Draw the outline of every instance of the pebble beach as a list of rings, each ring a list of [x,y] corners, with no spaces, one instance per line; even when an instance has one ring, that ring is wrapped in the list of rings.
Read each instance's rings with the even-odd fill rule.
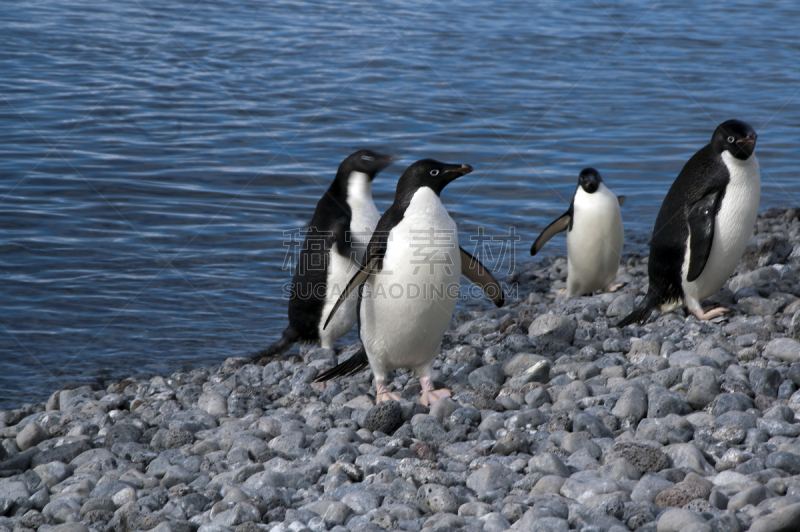
[[[375,404],[371,372],[317,384],[314,377],[358,351],[357,344],[334,351],[317,347],[261,366],[246,358],[230,358],[222,364],[143,380],[127,379],[97,390],[87,386],[54,392],[47,402],[0,412],[0,531],[304,532],[423,531],[743,532],[800,530],[800,210],[787,208],[762,211],[744,257],[723,290],[705,303],[728,307],[732,312],[706,323],[680,312],[664,315],[654,312],[646,324],[618,329],[614,323],[630,312],[647,287],[647,250],[625,255],[616,280],[624,285],[615,293],[569,299],[557,295],[566,285],[566,257],[545,257],[521,266],[505,283],[516,285],[519,299],[508,299],[503,309],[458,310],[435,365],[434,381],[453,393],[429,408],[419,404],[420,382],[407,371],[394,372],[393,388],[404,400]]]

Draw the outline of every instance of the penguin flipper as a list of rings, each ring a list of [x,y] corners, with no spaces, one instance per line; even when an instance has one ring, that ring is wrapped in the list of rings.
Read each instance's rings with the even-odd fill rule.
[[[717,191],[706,195],[691,207],[688,218],[690,233],[690,258],[687,281],[691,282],[697,279],[703,271],[710,255],[714,234],[715,219],[719,204],[721,193]]]
[[[347,376],[355,374],[368,366],[369,362],[363,345],[360,350],[354,355],[330,369],[317,376],[314,380],[314,382],[323,382],[339,376]]]
[[[493,302],[498,307],[504,306],[504,294],[502,288],[493,276],[480,261],[459,246],[461,261],[461,273],[471,282],[479,286],[483,291]]]
[[[571,209],[547,226],[534,242],[531,248],[531,254],[532,256],[536,255],[549,240],[556,234],[567,229],[570,226],[572,215]]]
[[[619,206],[622,207],[627,199],[626,196],[622,195],[617,197],[618,203]]]

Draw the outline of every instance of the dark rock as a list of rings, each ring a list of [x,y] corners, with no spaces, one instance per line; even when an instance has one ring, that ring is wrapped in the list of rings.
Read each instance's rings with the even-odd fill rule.
[[[377,404],[368,411],[363,424],[364,428],[373,431],[379,431],[385,434],[393,434],[395,430],[403,424],[402,413],[402,409],[400,405],[397,401],[385,401]]]
[[[770,368],[764,368],[752,367],[749,374],[751,387],[756,395],[762,395],[773,398],[777,397],[779,388],[782,381],[780,373],[776,369]]]
[[[586,431],[594,438],[612,437],[611,430],[607,427],[596,417],[583,412],[575,415],[573,422],[573,431],[577,432],[582,431]]]
[[[746,396],[740,393],[725,393],[717,396],[715,400],[711,404],[711,413],[716,417],[729,411],[735,410],[738,411],[745,411],[753,407],[753,401]]]
[[[693,500],[698,499],[706,499],[711,491],[697,484],[682,482],[664,490],[655,497],[655,502],[660,508],[676,507],[681,508]]]
[[[658,418],[665,417],[670,414],[684,415],[691,412],[691,408],[679,395],[657,386],[652,386],[648,392],[648,418]]]
[[[557,411],[552,415],[545,428],[549,432],[555,432],[560,430],[564,430],[571,432],[573,428],[573,423],[566,411]]]
[[[795,385],[800,386],[800,363],[793,363],[790,367],[788,373],[788,377]]]
[[[654,444],[650,444],[634,441],[621,441],[614,444],[609,455],[604,460],[605,463],[610,463],[618,456],[624,458],[638,469],[643,474],[650,473],[654,473],[670,467],[670,461],[667,455],[663,452]]]
[[[752,237],[748,243],[740,262],[740,267],[742,271],[750,271],[769,266],[773,264],[784,264],[787,257],[791,254],[793,247],[792,243],[784,236],[777,234],[762,233]]]
[[[800,521],[800,503],[796,503],[777,510],[770,514],[754,520],[749,528],[749,532],[793,532],[797,530],[797,526]]]
[[[629,386],[623,391],[621,396],[612,409],[611,414],[620,419],[631,419],[637,424],[647,413],[648,404],[647,401],[647,395],[637,386]]]
[[[527,452],[530,445],[528,439],[522,431],[517,430],[513,430],[508,432],[493,446],[491,451],[493,454],[510,455],[515,452]]]
[[[711,368],[707,367],[702,367],[691,370],[689,388],[687,394],[687,401],[693,408],[698,410],[703,408],[714,400],[720,391],[716,379],[715,371]]]
[[[443,440],[447,432],[435,417],[423,414],[417,414],[411,419],[411,424],[413,431],[415,437],[421,440],[432,442]]]
[[[168,449],[176,449],[187,444],[193,443],[194,439],[194,435],[189,431],[183,428],[171,428],[165,431],[158,431],[151,442],[151,446],[158,451]]]
[[[777,451],[770,454],[767,458],[765,463],[768,468],[773,468],[785,471],[792,475],[800,475],[800,456],[789,452],[781,451]]]
[[[503,384],[505,377],[501,364],[493,364],[478,368],[471,372],[468,378],[471,387],[477,390],[481,384],[488,383],[499,388]]]
[[[105,437],[104,446],[109,449],[116,443],[140,442],[139,441],[143,434],[140,428],[130,423],[117,423],[108,430]]]
[[[0,462],[0,472],[8,471],[6,472],[23,471],[41,464],[37,463],[33,464],[33,458],[41,454],[38,448],[34,447],[19,453],[6,460]]]
[[[81,440],[76,442],[62,445],[49,450],[38,453],[31,460],[31,467],[33,467],[55,461],[67,463],[71,462],[76,457],[86,451],[91,449],[90,445],[85,440]]]

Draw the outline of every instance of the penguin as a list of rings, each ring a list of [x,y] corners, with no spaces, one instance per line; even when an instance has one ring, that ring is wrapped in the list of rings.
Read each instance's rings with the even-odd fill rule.
[[[474,170],[470,166],[462,164],[448,164],[425,158],[413,164],[404,172],[398,183],[394,202],[381,218],[369,244],[363,266],[351,280],[328,316],[326,323],[333,323],[347,298],[355,290],[359,295],[358,312],[359,334],[363,347],[359,353],[319,376],[317,382],[354,373],[369,365],[375,378],[377,403],[400,398],[387,389],[387,372],[401,368],[410,368],[419,375],[422,390],[420,401],[426,406],[451,394],[447,389],[435,390],[431,378],[433,362],[439,352],[442,339],[451,321],[458,297],[461,273],[480,286],[499,308],[504,304],[503,290],[489,271],[476,259],[459,247],[457,227],[441,202],[440,195],[446,184]]]
[[[633,312],[618,323],[621,328],[635,322],[643,323],[656,307],[662,312],[669,312],[684,306],[701,321],[711,319],[729,311],[723,306],[704,312],[701,301],[719,291],[736,268],[754,229],[760,198],[760,169],[754,152],[757,135],[751,126],[739,120],[729,120],[716,127],[709,143],[690,158],[667,193],[656,219],[651,242],[648,268],[649,286],[646,296]]]
[[[550,238],[559,232],[567,230],[568,271],[567,284],[567,293],[568,297],[589,295],[598,290],[613,291],[612,283],[616,276],[623,246],[623,226],[619,207],[624,203],[625,196],[617,197],[604,183],[599,173],[593,168],[585,168],[579,174],[578,185],[568,209],[564,214],[546,227],[533,244],[531,248],[531,256],[536,255]]]
[[[323,328],[323,319],[338,300],[349,280],[360,268],[367,245],[380,218],[372,197],[372,183],[377,174],[391,163],[394,157],[377,154],[369,150],[359,150],[347,157],[340,165],[333,181],[318,203],[308,229],[289,292],[288,318],[289,324],[278,341],[270,347],[256,353],[254,358],[259,359],[281,355],[295,344],[317,344],[330,349],[334,341],[348,332],[356,322],[356,297],[346,301],[342,310],[327,328]]]

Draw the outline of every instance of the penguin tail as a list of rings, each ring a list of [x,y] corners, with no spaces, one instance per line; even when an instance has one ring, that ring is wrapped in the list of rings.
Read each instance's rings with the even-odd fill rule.
[[[336,377],[349,376],[359,372],[369,365],[368,359],[363,345],[358,352],[343,362],[317,376],[313,382],[323,382]]]
[[[658,303],[657,299],[653,294],[651,290],[648,290],[647,294],[640,304],[628,315],[619,321],[616,326],[621,328],[634,323],[637,322],[641,324],[645,322],[652,312]]]
[[[281,338],[271,346],[265,349],[259,351],[253,355],[253,359],[258,360],[269,358],[274,358],[282,355],[292,347],[296,343],[300,341],[300,335],[289,325],[284,331]]]

